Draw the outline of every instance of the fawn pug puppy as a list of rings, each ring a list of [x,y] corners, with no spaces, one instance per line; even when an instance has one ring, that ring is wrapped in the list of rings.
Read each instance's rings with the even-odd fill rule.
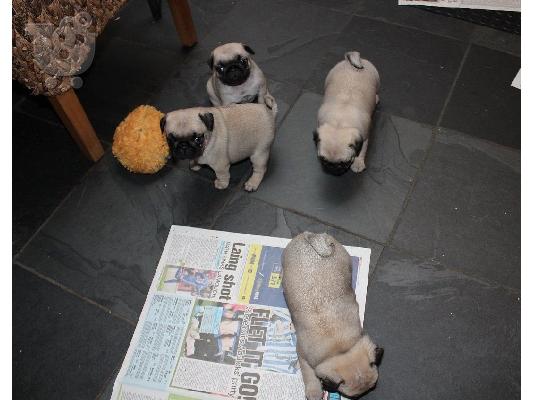
[[[292,239],[283,252],[282,259],[283,276],[282,281],[285,298],[295,327],[297,338],[297,351],[308,400],[318,400],[323,398],[323,388],[330,391],[338,390],[342,394],[348,397],[361,395],[374,387],[378,378],[378,367],[384,350],[375,345],[367,335],[363,335],[359,317],[359,310],[354,291],[351,286],[352,276],[352,264],[350,256],[342,245],[329,235],[304,232]]]
[[[190,159],[190,169],[197,170],[201,167],[197,164],[204,164],[209,166],[214,170],[216,177],[214,184],[217,189],[224,189],[228,187],[230,178],[229,168],[231,164],[250,157],[253,168],[253,173],[244,186],[246,191],[256,191],[266,171],[271,145],[274,139],[277,106],[273,96],[265,95],[265,104],[236,104],[224,107],[201,107],[177,110],[166,114],[161,120],[161,128],[168,140],[172,159]]]
[[[227,43],[214,49],[208,62],[212,74],[207,83],[207,89],[210,100],[213,106],[221,106],[237,103],[254,103],[252,102],[264,103],[265,95],[269,93],[267,87],[267,83],[264,74],[250,56],[255,53],[249,46],[239,43]]]
[[[322,165],[327,172],[336,175],[342,175],[350,168],[357,173],[366,169],[365,160],[368,144],[369,131],[373,112],[378,101],[378,92],[380,83],[378,71],[369,61],[361,58],[358,52],[353,51],[345,54],[345,59],[334,66],[327,76],[325,83],[325,92],[322,104],[318,112],[318,126],[314,134],[318,157]]]

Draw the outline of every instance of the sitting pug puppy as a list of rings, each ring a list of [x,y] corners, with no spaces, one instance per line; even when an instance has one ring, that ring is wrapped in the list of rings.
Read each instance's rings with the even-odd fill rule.
[[[365,169],[365,158],[368,146],[369,130],[374,109],[379,100],[378,93],[380,82],[377,70],[369,61],[361,58],[358,52],[353,51],[345,54],[345,59],[337,64],[328,74],[325,83],[325,92],[322,104],[318,112],[318,126],[314,134],[318,157],[325,170],[329,173],[336,175],[342,175],[350,168],[357,174]]]
[[[274,139],[277,106],[273,96],[265,95],[265,104],[236,104],[224,107],[201,107],[178,110],[166,114],[161,120],[161,128],[168,140],[172,159],[190,159],[190,169],[196,170],[200,169],[199,163],[210,166],[216,174],[215,187],[220,190],[228,187],[230,178],[229,165],[250,157],[253,168],[252,175],[245,184],[245,191],[256,191],[266,171],[271,145]]]
[[[297,351],[305,387],[307,400],[319,400],[323,398],[323,390],[338,391],[343,395],[349,397],[361,395],[374,387],[378,378],[378,367],[384,350],[375,345],[367,335],[363,335],[355,293],[351,286],[352,276],[352,265],[350,256],[342,245],[329,235],[304,232],[292,239],[283,252],[282,257],[282,283],[285,297],[297,335]]]
[[[210,100],[213,106],[222,106],[230,104],[243,103],[264,103],[264,98],[268,94],[267,83],[264,74],[250,56],[255,53],[249,46],[239,43],[228,43],[214,49],[208,62],[212,74],[207,83],[207,89]]]

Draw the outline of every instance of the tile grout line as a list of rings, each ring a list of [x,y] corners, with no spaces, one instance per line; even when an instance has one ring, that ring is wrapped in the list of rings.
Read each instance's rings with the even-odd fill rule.
[[[98,392],[95,398],[95,400],[103,400],[102,397],[107,388],[107,387],[113,379],[119,372],[126,356],[126,354],[124,354],[124,355],[112,371],[110,375],[105,381]]]
[[[464,66],[469,53],[473,43],[469,43],[465,51],[460,64],[459,68],[455,77],[452,84],[448,94],[445,100],[441,111],[436,124],[436,128],[440,129],[439,128],[444,116],[447,107],[451,99]]]
[[[286,208],[275,204],[260,198],[253,196],[253,199],[273,207],[278,208],[282,210],[290,212],[297,215],[311,220],[319,223],[328,227],[330,227],[364,240],[368,241],[376,245],[384,247],[387,245],[375,239],[373,239],[365,236],[361,234],[352,232],[347,229],[328,222],[323,221],[316,217],[291,208]]]
[[[15,262],[19,258],[22,253],[30,243],[41,231],[44,227],[55,215],[58,211],[61,206],[70,198],[72,194],[75,190],[78,185],[82,183],[97,164],[102,160],[103,156],[100,160],[94,163],[88,169],[82,176],[77,184],[74,184],[70,190],[65,196],[58,204],[51,213],[36,230],[14,256]]]
[[[433,36],[447,39],[452,40],[456,42],[463,43],[471,43],[471,34],[467,40],[467,42],[464,40],[451,36],[430,31],[413,26],[391,21],[384,20],[374,16],[368,15],[360,14],[356,11],[348,10],[342,10],[328,7],[321,4],[314,4],[314,5],[323,9],[340,13],[348,16],[366,19],[372,21],[388,25],[399,27],[406,29],[420,32],[428,34]],[[310,5],[311,4],[303,0],[296,0],[304,4]],[[442,16],[445,18],[451,18],[453,17]]]
[[[66,131],[66,127],[61,123],[52,121],[34,114],[32,114],[20,109],[16,109],[14,106],[13,111],[14,113],[18,113],[26,117],[28,117],[41,122],[58,127],[63,127]]]
[[[476,281],[482,284],[500,288],[509,292],[516,294],[520,294],[521,290],[498,282],[492,281],[488,279],[482,278],[472,274],[467,273],[455,266],[448,264],[441,263],[439,260],[437,261],[431,258],[429,260],[427,257],[419,255],[409,250],[403,248],[399,246],[393,244],[388,246],[391,249],[399,251],[404,253],[417,259],[426,261],[430,260],[433,264],[441,266],[444,270],[456,273],[464,276],[468,278]]]
[[[418,168],[411,184],[408,192],[405,197],[404,202],[386,242],[386,246],[390,246],[392,243],[395,235],[401,222],[403,215],[407,208],[420,177],[436,141],[439,130],[439,125],[442,120],[446,110],[462,71],[472,44],[469,44],[466,49],[463,56],[454,79],[452,83],[435,126],[432,129],[432,134],[430,143],[425,153],[425,155]]]
[[[121,315],[116,313],[93,300],[82,295],[70,288],[47,276],[42,274],[34,269],[24,264],[19,261],[15,261],[14,264],[18,267],[53,285],[59,288],[65,292],[81,300],[86,303],[96,307],[103,311],[107,314],[122,321],[127,323],[135,328],[137,323]]]

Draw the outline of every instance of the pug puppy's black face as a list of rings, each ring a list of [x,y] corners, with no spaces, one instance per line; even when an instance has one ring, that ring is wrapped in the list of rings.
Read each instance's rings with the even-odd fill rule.
[[[225,85],[232,86],[237,86],[246,82],[250,75],[251,62],[249,56],[250,54],[254,54],[254,52],[249,46],[239,43],[229,43],[216,48],[212,53],[212,55],[208,61],[211,70],[216,72],[218,80]]]
[[[240,55],[236,55],[232,60],[225,62],[220,62],[214,66],[215,70],[217,73],[218,77],[223,84],[230,86],[237,86],[243,84],[247,80],[250,75],[250,66],[249,62],[248,57],[244,57]]]
[[[345,174],[350,168],[355,158],[359,156],[363,143],[361,140],[353,139],[351,135],[345,132],[341,134],[324,129],[320,133],[317,129],[313,134],[313,139],[317,149],[317,155],[324,171],[332,175],[339,176]]]
[[[199,126],[194,124],[187,129],[183,124],[179,124],[180,128],[173,130],[172,125],[167,122],[166,115],[161,119],[160,123],[162,131],[165,135],[170,149],[170,155],[173,160],[196,159],[202,155],[207,144],[207,139],[206,134],[213,129],[213,115],[210,113],[198,114],[199,119],[204,123]]]

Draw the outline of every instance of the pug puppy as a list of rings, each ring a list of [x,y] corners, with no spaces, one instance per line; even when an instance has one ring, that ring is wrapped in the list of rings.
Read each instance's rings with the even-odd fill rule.
[[[305,393],[308,400],[319,400],[323,398],[323,390],[338,391],[343,395],[349,397],[360,395],[375,387],[378,377],[378,367],[384,351],[375,345],[368,336],[363,334],[359,316],[359,310],[354,291],[351,286],[352,276],[352,264],[350,256],[342,245],[329,235],[304,232],[292,239],[283,252],[282,257],[282,283],[285,297],[297,335],[297,351],[305,387]]]
[[[264,103],[264,98],[268,94],[267,83],[264,74],[250,56],[256,53],[247,45],[240,43],[228,43],[214,49],[208,62],[212,74],[207,83],[207,89],[210,100],[213,106],[222,106],[231,104],[252,103]]]
[[[380,82],[378,72],[371,62],[360,58],[359,52],[353,51],[345,53],[345,59],[337,64],[328,74],[325,83],[325,92],[322,104],[318,112],[318,119],[317,128],[314,134],[318,157],[325,171],[334,175],[343,175],[350,167],[356,174],[366,169],[365,158],[368,146],[369,131],[374,109],[379,100],[378,93]]]
[[[265,95],[265,104],[237,104],[224,107],[201,107],[178,110],[166,114],[160,121],[162,132],[166,135],[170,150],[172,159],[190,159],[190,169],[196,170],[200,169],[199,163],[210,166],[217,176],[214,184],[217,189],[224,189],[228,187],[230,178],[229,168],[231,164],[250,157],[253,168],[252,175],[245,184],[244,188],[248,191],[256,191],[266,171],[271,147],[274,137],[277,106],[273,96]]]

